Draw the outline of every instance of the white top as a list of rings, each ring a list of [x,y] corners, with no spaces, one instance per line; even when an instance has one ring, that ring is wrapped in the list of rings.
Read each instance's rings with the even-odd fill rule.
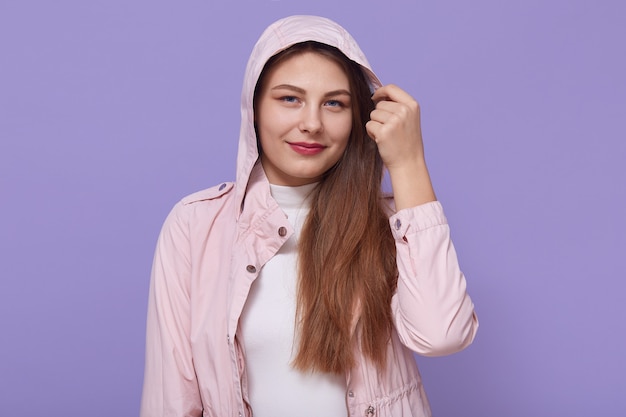
[[[294,187],[270,185],[272,195],[287,216],[295,231],[274,257],[267,262],[252,286],[241,317],[241,327],[246,356],[250,403],[255,417],[297,416],[301,417],[312,416],[345,417],[347,413],[345,377],[318,373],[302,373],[289,366],[295,354],[294,331],[297,279],[297,241],[310,207],[306,198],[316,184],[309,185]]]

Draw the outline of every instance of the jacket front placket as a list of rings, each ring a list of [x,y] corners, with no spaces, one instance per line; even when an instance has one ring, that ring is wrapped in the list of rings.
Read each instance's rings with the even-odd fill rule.
[[[243,399],[248,397],[243,382],[245,378],[245,349],[239,342],[241,338],[238,333],[239,327],[239,321],[251,287],[253,283],[258,277],[262,267],[273,257],[293,233],[293,229],[283,212],[269,193],[269,183],[263,183],[250,186],[246,196],[246,203],[237,222],[237,235],[234,241],[231,262],[231,271],[228,294],[228,340],[233,371],[233,375],[237,391],[239,407],[243,410],[247,409]]]

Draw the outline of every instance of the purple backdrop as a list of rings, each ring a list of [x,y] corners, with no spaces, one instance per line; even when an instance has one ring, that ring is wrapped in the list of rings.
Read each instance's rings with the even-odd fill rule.
[[[625,2],[621,1],[532,0],[519,2],[453,0],[445,2],[403,1],[191,1],[67,0],[49,1],[1,0],[0,15],[0,416],[137,416],[142,381],[145,310],[152,253],[159,228],[171,206],[185,194],[233,178],[239,123],[239,94],[246,58],[261,30],[277,18],[296,13],[321,14],[339,21],[356,36],[383,81],[401,85],[421,101],[427,154],[438,196],[445,206],[482,325],[475,344],[457,356],[433,359],[418,358],[436,417],[626,416],[625,260],[626,256],[626,144],[623,123],[626,116]]]

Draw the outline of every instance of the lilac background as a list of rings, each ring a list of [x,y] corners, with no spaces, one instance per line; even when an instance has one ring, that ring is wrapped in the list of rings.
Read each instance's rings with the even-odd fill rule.
[[[401,85],[421,101],[427,154],[438,195],[446,210],[482,325],[476,343],[462,353],[447,358],[418,359],[436,417],[463,416],[626,416],[626,314],[625,310],[626,208],[626,94],[625,3],[621,1],[531,0],[520,2],[487,1],[232,1],[0,0],[0,416],[137,416],[143,372],[144,326],[150,264],[157,234],[168,210],[183,195],[234,177],[241,80],[249,51],[262,29],[277,18],[296,13],[322,14],[341,22],[357,38],[383,81]]]

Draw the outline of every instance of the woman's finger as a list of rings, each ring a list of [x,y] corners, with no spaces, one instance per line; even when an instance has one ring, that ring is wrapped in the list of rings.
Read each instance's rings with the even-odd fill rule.
[[[376,108],[376,109],[371,112],[370,115],[370,120],[373,120],[378,122],[383,123],[389,122],[392,117],[393,117],[395,113],[394,112]]]
[[[410,103],[415,102],[414,98],[409,94],[399,87],[393,84],[388,84],[376,90],[371,99],[376,103],[383,101],[388,101],[400,103]]]

